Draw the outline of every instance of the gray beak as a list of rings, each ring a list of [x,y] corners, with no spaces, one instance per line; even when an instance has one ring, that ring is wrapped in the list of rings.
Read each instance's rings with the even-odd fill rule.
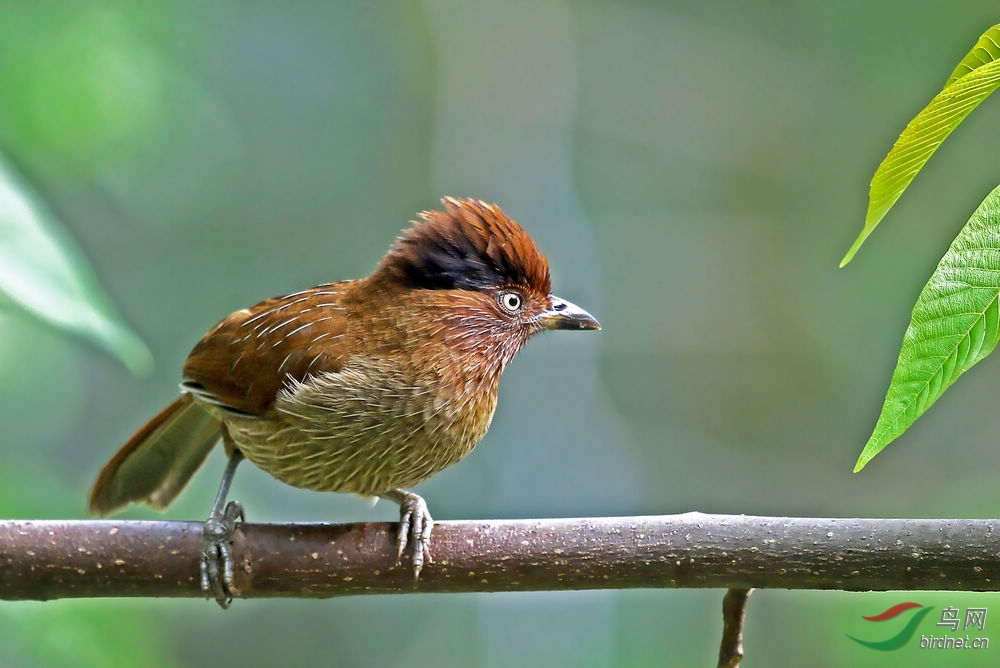
[[[538,326],[544,329],[581,330],[600,330],[601,326],[596,319],[587,312],[574,304],[550,294],[552,307],[538,315],[535,320]]]

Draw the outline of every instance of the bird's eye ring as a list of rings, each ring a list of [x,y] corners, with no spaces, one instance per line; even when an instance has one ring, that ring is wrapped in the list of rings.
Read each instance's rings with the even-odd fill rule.
[[[523,299],[521,295],[515,292],[504,292],[499,295],[498,301],[505,310],[512,312],[519,311],[523,305]]]

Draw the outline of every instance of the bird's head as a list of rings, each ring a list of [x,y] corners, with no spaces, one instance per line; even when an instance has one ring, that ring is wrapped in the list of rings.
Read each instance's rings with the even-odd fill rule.
[[[479,200],[446,197],[442,201],[445,211],[427,211],[420,214],[421,219],[398,238],[371,278],[381,285],[389,284],[417,296],[429,317],[438,321],[449,345],[459,348],[491,349],[506,364],[531,335],[542,330],[599,330],[600,326],[596,319],[581,308],[552,294],[547,260],[524,229],[496,206]]]

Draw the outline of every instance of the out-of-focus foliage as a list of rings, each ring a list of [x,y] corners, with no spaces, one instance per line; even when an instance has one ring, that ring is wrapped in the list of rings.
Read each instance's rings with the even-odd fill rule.
[[[909,304],[961,221],[996,183],[989,103],[965,121],[970,139],[960,132],[927,168],[935,188],[917,189],[896,204],[911,230],[896,237],[890,229],[845,273],[834,266],[850,225],[865,208],[858,194],[892,134],[927,97],[928,71],[944,76],[982,27],[996,22],[995,2],[941,3],[913,11],[909,2],[829,3],[418,2],[409,3],[124,2],[1,3],[0,41],[0,146],[66,226],[121,313],[148,344],[158,362],[152,376],[139,380],[114,359],[35,320],[0,313],[0,516],[83,517],[88,488],[100,467],[137,427],[174,397],[182,360],[200,336],[224,315],[272,295],[368,273],[405,223],[446,194],[494,199],[526,227],[551,261],[554,291],[595,313],[605,328],[598,336],[545,336],[531,342],[505,374],[491,431],[474,454],[420,486],[436,518],[614,515],[700,511],[802,515],[991,516],[996,512],[997,416],[989,391],[1000,373],[980,364],[909,431],[905,457],[886,452],[856,477],[849,471],[893,363]],[[328,601],[238,601],[226,614],[204,601],[145,600],[0,604],[0,666],[66,666],[64,637],[78,664],[432,666],[574,665],[589,666],[707,665],[716,660],[721,592],[695,590],[354,598]],[[745,647],[759,665],[798,665],[804,649],[834,665],[929,665],[942,659],[908,646],[887,657],[852,643],[859,619],[896,603],[890,595],[760,591],[751,600]],[[253,521],[392,520],[396,510],[351,497],[294,490],[247,466],[232,488]],[[224,464],[217,453],[165,516],[204,519]],[[994,597],[931,594],[914,599],[925,605],[988,605]],[[159,517],[153,510],[133,509],[125,517]],[[107,628],[81,633],[92,618]]]
[[[862,244],[895,203],[940,145],[963,120],[974,109],[1000,85],[1000,25],[991,28],[981,36],[974,47],[963,59],[948,79],[944,87],[921,112],[911,120],[875,173],[870,184],[869,203],[863,230],[840,263],[842,267],[850,261]]]
[[[0,606],[0,638],[5,666],[65,666],[101,668],[142,665],[152,668],[175,665],[167,650],[165,639],[156,627],[156,620],[148,613],[137,614],[128,601],[105,601],[98,604],[82,601],[66,601],[58,605],[30,602]]]
[[[171,65],[149,40],[155,25],[171,25],[168,5],[158,3],[51,3],[34,8],[17,7],[12,3],[5,3],[0,31],[6,54],[0,61],[0,89],[10,93],[0,109],[1,136],[9,143],[30,146],[38,155],[52,157],[84,173],[115,160],[158,133],[169,105]]]
[[[120,320],[101,289],[86,261],[68,238],[62,234],[44,207],[23,183],[18,181],[7,166],[0,162],[0,293],[26,311],[58,327],[86,337],[104,346],[119,357],[134,371],[148,371],[152,361],[150,351]]]

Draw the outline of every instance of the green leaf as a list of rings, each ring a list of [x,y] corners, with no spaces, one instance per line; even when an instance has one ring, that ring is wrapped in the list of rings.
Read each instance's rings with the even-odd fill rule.
[[[1000,38],[1000,25],[996,25],[982,35],[973,49],[965,57],[949,78],[943,90],[908,124],[874,174],[870,185],[869,204],[863,229],[841,262],[841,268],[850,261],[862,244],[888,212],[939,146],[972,110],[1000,85],[1000,46],[996,43]]]
[[[980,67],[1000,58],[1000,25],[995,25],[985,32],[979,39],[974,47],[963,59],[946,81],[946,87],[964,76]]]
[[[151,368],[152,356],[145,344],[122,322],[99,285],[85,258],[72,241],[66,236],[35,194],[16,178],[8,166],[0,162],[0,293],[30,313],[60,328],[76,333],[101,345],[117,356],[134,372],[144,372]]]
[[[913,309],[910,323],[905,333],[898,360],[877,424],[854,469],[858,471],[925,412],[959,376],[993,351],[1000,337],[1000,206],[1000,187],[996,187],[985,199],[957,236],[920,294]]]

